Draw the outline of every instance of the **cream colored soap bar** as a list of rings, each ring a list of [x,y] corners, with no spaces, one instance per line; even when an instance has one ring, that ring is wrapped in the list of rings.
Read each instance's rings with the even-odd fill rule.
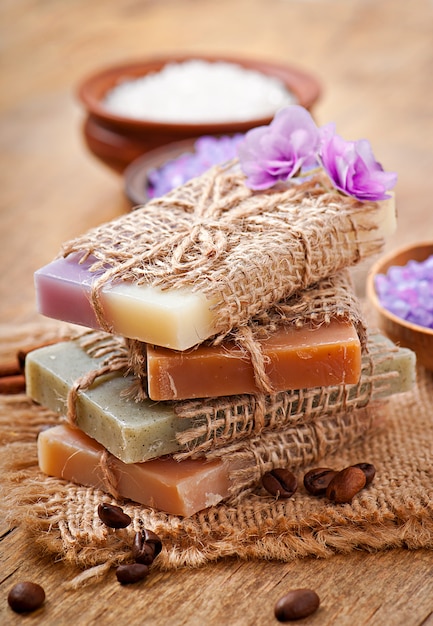
[[[265,373],[275,392],[296,389],[318,387],[340,384],[354,384],[358,382],[361,372],[361,344],[353,324],[333,319],[329,324],[324,324],[316,328],[287,326],[281,327],[261,342]],[[147,345],[147,369],[148,395],[155,400],[165,400],[186,399],[256,393],[260,391],[255,380],[251,358],[238,346],[229,342],[224,342],[218,346],[201,345],[192,350],[180,352]]]
[[[114,455],[126,463],[134,463],[176,452],[179,448],[175,434],[191,427],[191,420],[178,418],[170,404],[156,403],[152,401],[135,402],[124,397],[133,381],[131,376],[125,377],[117,372],[100,378],[89,390],[79,392],[76,404],[77,416],[77,426],[104,446]],[[66,414],[67,395],[72,384],[81,376],[98,367],[102,361],[88,356],[76,341],[61,343],[31,352],[26,359],[26,376],[27,394],[37,402],[60,414]]]
[[[118,495],[171,514],[182,516],[190,516],[199,511],[214,505],[227,497],[229,489],[228,468],[223,461],[186,460],[178,463],[171,456],[143,463],[127,464],[111,456],[108,465],[110,477],[115,482]],[[96,487],[107,492],[111,492],[104,475],[103,447],[78,429],[60,425],[41,432],[38,438],[38,456],[40,469],[45,474],[87,486]]]

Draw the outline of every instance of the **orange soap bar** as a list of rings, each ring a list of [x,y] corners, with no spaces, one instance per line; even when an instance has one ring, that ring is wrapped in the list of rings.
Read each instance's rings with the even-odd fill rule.
[[[209,462],[201,459],[178,462],[171,457],[166,457],[141,463],[126,464],[111,455],[108,467],[116,481],[119,495],[137,502],[174,515],[190,516],[201,510],[214,505],[227,497],[229,489],[228,467],[226,463],[218,460]],[[104,447],[78,429],[63,424],[41,432],[38,438],[38,457],[40,470],[48,475],[64,479],[85,486],[97,487],[103,491],[110,492],[104,481],[103,469],[101,463]]]
[[[361,374],[361,345],[353,324],[333,319],[330,324],[314,328],[283,327],[261,343],[265,361],[265,370],[275,392],[295,389],[300,389],[341,384],[354,384],[358,382]],[[183,351],[176,351],[151,345],[147,346],[148,395],[152,400],[174,400],[242,394],[253,394],[259,391],[255,382],[253,367],[249,356],[233,343],[226,342],[217,347],[201,345],[194,349]]]

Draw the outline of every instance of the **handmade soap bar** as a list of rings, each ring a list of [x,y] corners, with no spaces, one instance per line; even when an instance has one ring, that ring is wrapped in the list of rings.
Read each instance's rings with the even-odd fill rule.
[[[223,461],[188,460],[177,462],[171,456],[143,463],[126,464],[111,455],[104,469],[103,447],[78,429],[60,425],[41,432],[38,438],[38,451],[39,467],[43,473],[83,485],[95,487],[107,492],[111,492],[104,470],[108,469],[111,479],[115,482],[118,495],[171,514],[182,516],[190,516],[203,509],[215,505],[226,497],[229,490],[228,467]]]
[[[188,349],[215,334],[228,332],[278,302],[330,275],[381,251],[385,237],[396,227],[394,198],[375,204],[357,202],[337,194],[331,200],[327,192],[318,193],[313,183],[305,191],[299,186],[260,195],[246,189],[242,174],[215,169],[139,209],[99,227],[64,245],[63,254],[67,261],[59,259],[39,270],[35,277],[38,307],[42,314],[62,320],[104,329],[136,340],[179,350]],[[89,270],[96,259],[99,271]],[[76,267],[80,259],[87,259],[80,268]]]
[[[191,426],[192,420],[177,418],[171,404],[158,404],[152,401],[137,402],[124,396],[133,382],[133,378],[115,372],[100,378],[87,390],[80,391],[76,402],[77,426],[126,463],[132,463],[172,453],[180,449],[175,435]],[[61,343],[31,352],[26,359],[26,374],[27,394],[35,401],[60,414],[65,414],[68,391],[75,380],[98,367],[102,360],[89,357],[76,341]]]
[[[163,290],[148,286],[119,283],[114,285],[108,284],[101,289],[100,299],[106,320],[112,332],[124,336],[143,340],[143,337],[151,338],[153,343],[181,350],[201,342],[205,338],[213,334],[213,314],[210,309],[212,302],[207,300],[204,295],[187,289]],[[91,284],[101,276],[101,272],[91,272],[90,268],[95,259],[91,257],[82,263],[78,263],[76,254],[69,257],[57,259],[39,270],[35,274],[36,301],[39,312],[49,317],[95,329],[101,328],[91,303]]]
[[[307,388],[347,383],[354,384],[358,382],[361,371],[361,346],[354,325],[333,319],[329,325],[324,324],[316,328],[287,326],[281,328],[261,342],[265,372],[274,391]],[[253,365],[248,354],[233,343],[225,342],[218,346],[199,346],[195,349],[181,352],[155,346],[147,345],[147,367],[148,395],[155,400],[186,399],[257,393],[259,389],[255,381]]]

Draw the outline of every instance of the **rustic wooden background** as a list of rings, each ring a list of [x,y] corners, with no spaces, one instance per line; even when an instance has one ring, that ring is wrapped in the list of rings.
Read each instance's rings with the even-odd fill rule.
[[[0,296],[0,324],[22,324],[39,319],[35,310],[32,272],[53,258],[63,241],[128,209],[121,179],[86,151],[80,132],[83,115],[74,93],[79,79],[101,66],[131,58],[172,51],[238,53],[291,63],[317,74],[324,86],[323,97],[315,111],[318,122],[336,121],[338,132],[348,139],[368,137],[380,162],[400,175],[397,187],[399,227],[387,248],[433,238],[433,4],[431,0],[94,0],[1,0],[0,5],[1,50],[0,133]],[[272,605],[288,588],[308,586],[317,590],[322,599],[322,609],[304,623],[322,625],[418,626],[433,623],[433,557],[430,551],[393,551],[376,554],[356,553],[324,560],[306,560],[290,563],[225,561],[196,570],[153,574],[144,585],[122,589],[112,576],[103,585],[67,593],[61,584],[75,575],[74,569],[32,553],[19,528],[10,528],[1,516],[0,623],[83,624],[216,625],[249,626],[275,623]],[[12,614],[6,603],[7,592],[14,583],[26,578],[42,582],[49,597],[44,610],[25,618]]]

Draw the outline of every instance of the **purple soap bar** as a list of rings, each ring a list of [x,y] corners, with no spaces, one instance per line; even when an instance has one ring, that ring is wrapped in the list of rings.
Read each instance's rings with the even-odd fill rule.
[[[35,272],[35,283],[37,307],[39,312],[48,317],[96,329],[100,327],[90,302],[91,294],[91,285],[101,272],[90,272],[90,268],[95,259],[90,258],[81,264],[77,262],[76,256],[72,255],[66,259],[59,258]]]

